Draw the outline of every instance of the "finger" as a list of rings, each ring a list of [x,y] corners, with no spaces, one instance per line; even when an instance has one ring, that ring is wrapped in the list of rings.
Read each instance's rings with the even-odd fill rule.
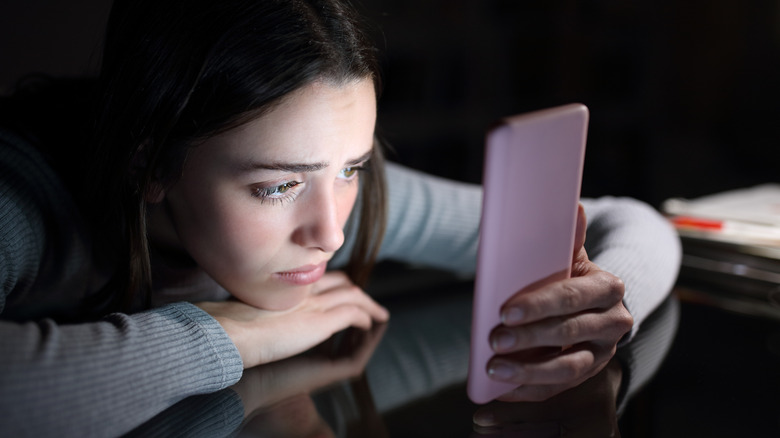
[[[347,306],[355,306],[367,314],[374,320],[381,322],[386,322],[389,318],[389,312],[370,297],[363,290],[357,286],[350,284],[351,285],[332,288],[326,292],[320,294],[313,298],[312,302],[324,310],[329,311],[338,307]]]
[[[332,331],[334,333],[350,327],[355,327],[364,330],[369,330],[372,326],[373,320],[372,316],[359,306],[355,304],[348,303],[340,305],[328,310],[327,316],[329,320],[333,322]]]
[[[615,352],[615,348],[603,346],[596,343],[584,343],[569,348],[552,357],[548,357],[541,360],[517,360],[511,356],[497,356],[490,361],[487,367],[488,374],[495,380],[515,384],[519,386],[536,385],[562,385],[582,382],[596,374],[606,365]]]
[[[328,271],[312,286],[312,294],[319,294],[338,287],[352,285],[353,283],[343,271]]]
[[[604,309],[612,307],[622,300],[625,290],[623,282],[617,277],[604,271],[597,270],[591,272],[584,276],[562,280],[547,285],[539,289],[518,294],[512,297],[504,306],[502,310],[502,320],[503,324],[510,326],[528,323],[554,317],[574,314],[592,309]]]
[[[581,249],[585,242],[586,238],[587,222],[587,218],[584,209],[583,205],[579,202],[578,206],[576,224],[574,245],[573,260],[577,259]]]
[[[584,342],[596,341],[605,344],[616,344],[623,335],[630,330],[634,321],[629,313],[622,304],[605,312],[587,312],[571,317],[555,317],[520,326],[502,326],[494,330],[491,334],[491,346],[496,353],[511,353],[537,347],[573,345]]]
[[[317,306],[310,305],[305,309],[299,309],[300,313],[294,316],[292,320],[284,317],[270,319],[258,337],[258,344],[269,347],[259,352],[262,356],[257,363],[267,363],[286,358],[304,351],[326,340],[332,335],[349,327],[355,327],[362,330],[369,330],[373,323],[371,315],[358,305],[351,303],[344,303],[327,309]]]

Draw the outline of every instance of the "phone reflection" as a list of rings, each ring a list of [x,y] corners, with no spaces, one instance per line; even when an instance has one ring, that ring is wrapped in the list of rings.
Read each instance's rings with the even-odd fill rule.
[[[473,437],[510,437],[547,438],[564,436],[582,438],[591,437],[596,438],[620,436],[616,406],[622,379],[622,366],[618,359],[613,359],[599,374],[580,385],[543,402],[521,402],[517,403],[493,402],[478,409],[474,415],[475,421]]]
[[[132,432],[127,436],[280,437],[412,437],[449,436],[546,438],[562,436],[587,437],[619,436],[618,420],[629,399],[651,379],[670,347],[676,330],[679,311],[677,302],[671,298],[647,319],[633,340],[620,348],[619,354],[603,372],[579,386],[543,403],[494,403],[478,406],[468,400],[465,389],[469,355],[472,284],[443,288],[423,299],[410,295],[387,302],[392,314],[391,321],[370,331],[347,330],[306,354],[247,370],[237,385],[215,393],[191,397],[181,401]]]

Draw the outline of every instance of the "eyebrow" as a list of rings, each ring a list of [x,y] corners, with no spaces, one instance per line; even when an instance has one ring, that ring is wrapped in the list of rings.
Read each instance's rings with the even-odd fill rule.
[[[238,171],[243,172],[247,172],[257,170],[265,170],[278,171],[292,173],[302,173],[318,171],[329,166],[329,162],[299,163],[275,162],[268,163],[246,162],[238,166]],[[369,159],[373,152],[373,148],[366,153],[354,159],[350,160],[346,163],[346,167],[357,165]]]

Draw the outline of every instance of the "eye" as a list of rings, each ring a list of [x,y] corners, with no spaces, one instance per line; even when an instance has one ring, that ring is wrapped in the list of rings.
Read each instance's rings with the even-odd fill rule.
[[[347,167],[347,168],[341,170],[341,176],[346,178],[350,178],[356,174],[358,170],[356,167]]]
[[[342,169],[339,174],[339,178],[350,180],[354,179],[357,176],[358,172],[365,170],[364,166],[351,166]]]
[[[279,185],[268,187],[254,187],[252,191],[252,196],[259,198],[261,202],[270,201],[274,202],[281,201],[293,201],[296,195],[296,190],[291,190],[302,183],[295,181],[290,181]]]

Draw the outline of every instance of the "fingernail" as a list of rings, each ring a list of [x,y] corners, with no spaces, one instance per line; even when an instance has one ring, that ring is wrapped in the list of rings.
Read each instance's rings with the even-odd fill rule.
[[[473,418],[473,422],[478,425],[483,426],[491,426],[495,424],[495,417],[493,413],[488,411],[479,411],[475,413]]]
[[[507,325],[511,324],[515,324],[521,322],[524,317],[524,311],[520,308],[514,307],[510,307],[503,312],[502,317],[502,322]]]
[[[516,344],[516,339],[513,333],[509,331],[505,330],[499,330],[493,337],[493,349],[498,352],[508,350],[512,348]]]
[[[491,364],[488,370],[489,375],[499,380],[508,380],[515,376],[514,368],[504,363],[497,363]]]

